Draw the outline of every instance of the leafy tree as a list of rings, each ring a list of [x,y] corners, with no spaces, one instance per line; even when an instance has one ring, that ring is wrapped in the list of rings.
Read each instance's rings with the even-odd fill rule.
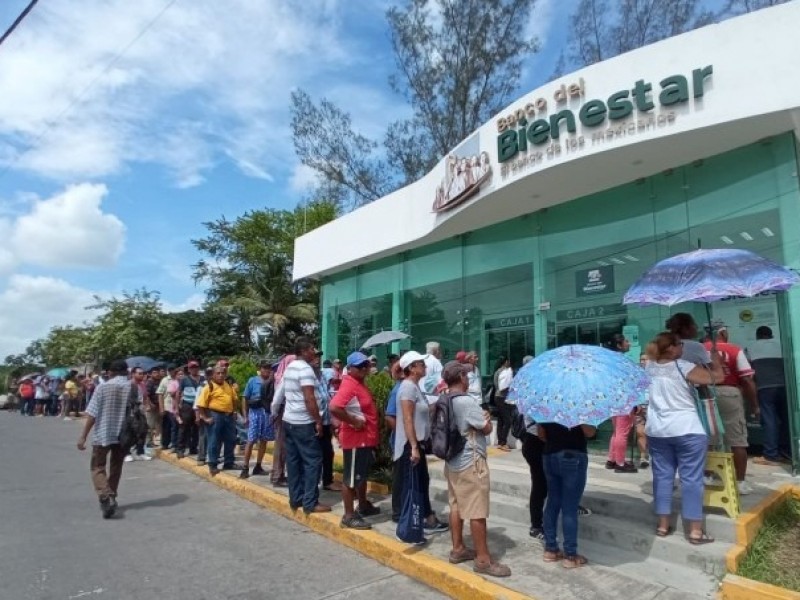
[[[703,9],[701,0],[585,0],[581,0],[572,16],[566,48],[562,52],[553,77],[558,77],[566,71],[596,63],[629,51],[705,25],[714,21],[714,12]]]
[[[553,77],[558,77],[569,71],[602,61],[640,47],[734,16],[783,3],[788,0],[728,0],[722,10],[715,12],[706,8],[701,0],[580,0],[572,16],[567,43],[558,61]]]
[[[785,3],[790,0],[728,0],[721,14],[731,16],[743,14],[774,6]]]
[[[295,337],[311,332],[316,325],[319,291],[317,283],[312,281],[292,281],[292,272],[295,238],[335,218],[337,211],[333,204],[326,202],[313,202],[299,207],[293,211],[269,209],[249,212],[231,222],[224,217],[204,224],[209,232],[209,236],[193,241],[194,246],[206,256],[193,267],[195,279],[209,282],[209,298],[213,306],[228,311],[235,316],[235,327],[239,341],[251,351],[263,354],[278,354],[290,348]],[[256,331],[262,332],[266,342],[263,347],[258,347]]]
[[[134,355],[145,355],[153,349],[154,335],[163,330],[165,323],[164,314],[161,309],[160,293],[142,288],[131,293],[123,292],[122,298],[113,297],[105,301],[95,295],[96,304],[88,307],[102,312],[92,328],[92,346],[97,349],[99,358],[105,360]]]
[[[346,207],[358,206],[377,199],[399,186],[414,181],[429,171],[436,162],[509,102],[518,85],[523,63],[537,48],[537,42],[523,33],[536,3],[530,0],[406,0],[402,7],[390,8],[387,17],[397,68],[389,83],[392,90],[404,96],[412,108],[412,117],[389,124],[382,146],[353,129],[349,114],[323,98],[317,106],[306,92],[298,91],[292,94],[292,125],[295,148],[300,161],[318,174],[323,185],[333,185]],[[387,158],[385,162],[379,158],[381,149]]]
[[[53,327],[45,338],[41,342],[41,363],[50,366],[71,366],[83,363],[93,362],[98,349],[94,346],[93,327],[87,325],[82,327],[67,326],[63,327]]]
[[[186,364],[191,358],[205,361],[222,356],[232,356],[247,350],[247,346],[243,347],[235,334],[236,324],[232,313],[216,308],[209,308],[202,311],[193,310],[177,313],[168,313],[164,315],[164,325],[161,332],[153,332],[153,344],[148,354],[175,364]]]

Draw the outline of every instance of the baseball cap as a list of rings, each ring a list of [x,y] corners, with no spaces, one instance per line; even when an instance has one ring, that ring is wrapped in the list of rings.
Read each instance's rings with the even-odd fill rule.
[[[346,362],[347,367],[355,366],[359,366],[365,363],[369,363],[369,358],[365,354],[356,351],[348,355]]]
[[[413,363],[419,361],[424,361],[429,355],[423,355],[415,351],[408,351],[401,356],[399,360],[400,367],[404,369]]]
[[[458,352],[457,351],[455,358],[455,360],[461,363],[465,362],[467,358],[467,352],[462,350]]]
[[[200,367],[199,362],[195,361],[189,361],[187,366],[189,367],[187,368],[191,368]]]

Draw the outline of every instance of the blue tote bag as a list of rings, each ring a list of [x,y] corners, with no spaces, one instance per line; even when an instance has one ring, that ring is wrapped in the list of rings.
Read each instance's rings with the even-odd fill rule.
[[[423,509],[424,499],[419,478],[419,469],[412,465],[408,472],[408,479],[400,517],[396,531],[397,538],[405,543],[419,544],[424,542],[424,521]]]

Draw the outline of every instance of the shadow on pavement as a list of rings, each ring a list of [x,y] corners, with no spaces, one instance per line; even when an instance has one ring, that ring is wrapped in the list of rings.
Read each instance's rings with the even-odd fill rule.
[[[122,505],[119,506],[117,515],[121,515],[130,510],[137,510],[154,507],[168,507],[177,505],[184,502],[188,499],[188,495],[184,494],[172,494],[163,498],[158,498],[150,500]]]

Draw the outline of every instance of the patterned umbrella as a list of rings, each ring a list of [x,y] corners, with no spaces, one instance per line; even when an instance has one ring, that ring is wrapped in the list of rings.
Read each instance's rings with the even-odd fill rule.
[[[644,370],[621,353],[612,351],[598,346],[578,345],[567,345],[545,352],[521,368],[515,376],[510,386],[509,397],[516,401],[519,411],[537,422],[555,422],[570,428],[581,424],[598,425],[610,417],[628,414],[641,402],[642,395],[651,382]]]
[[[627,292],[623,299],[623,304],[656,305],[670,306],[687,301],[711,302],[729,297],[752,297],[762,292],[786,290],[800,282],[798,274],[750,251],[738,249],[701,249],[668,258],[657,263],[645,272]]]
[[[372,336],[361,345],[361,348],[368,349],[376,346],[388,344],[397,341],[411,337],[408,334],[397,331],[382,331]]]
[[[64,378],[70,373],[70,369],[67,367],[57,367],[49,370],[46,374],[51,377],[56,378]]]

